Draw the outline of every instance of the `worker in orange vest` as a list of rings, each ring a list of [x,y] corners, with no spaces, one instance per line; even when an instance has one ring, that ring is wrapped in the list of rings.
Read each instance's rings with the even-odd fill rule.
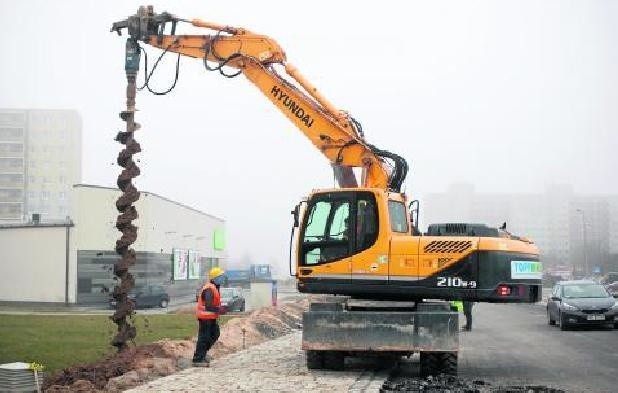
[[[207,353],[217,340],[220,334],[220,330],[217,321],[218,316],[226,311],[221,305],[221,299],[219,289],[225,279],[225,273],[220,267],[213,267],[209,273],[209,280],[201,289],[197,300],[197,304],[195,313],[199,324],[198,337],[193,358],[193,366],[198,367],[208,367],[211,359]]]

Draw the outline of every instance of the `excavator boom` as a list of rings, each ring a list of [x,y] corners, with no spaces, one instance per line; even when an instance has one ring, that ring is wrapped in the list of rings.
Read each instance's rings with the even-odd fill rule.
[[[195,19],[190,22],[167,13],[155,14],[151,7],[141,7],[137,14],[113,25],[112,30],[120,33],[122,29],[127,28],[130,41],[141,41],[163,50],[202,60],[207,69],[222,71],[223,66],[235,68],[246,77],[288,118],[333,165],[336,178],[341,187],[356,187],[357,183],[351,168],[363,168],[362,186],[399,192],[407,173],[407,164],[403,158],[391,152],[377,148],[365,141],[360,124],[346,112],[338,110],[303,77],[296,67],[286,61],[286,54],[276,41],[269,37],[253,33],[245,29],[220,25]],[[194,26],[212,30],[213,34],[199,35],[175,35],[176,25],[180,22],[188,22]],[[164,34],[167,24],[171,24],[171,34]],[[275,66],[281,66],[282,70],[278,72]]]

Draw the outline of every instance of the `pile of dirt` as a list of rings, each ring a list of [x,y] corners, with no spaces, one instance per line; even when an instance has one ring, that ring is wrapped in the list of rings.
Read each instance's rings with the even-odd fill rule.
[[[154,378],[171,374],[179,370],[190,366],[195,344],[195,337],[191,340],[162,340],[151,344],[137,346],[99,361],[70,367],[54,374],[46,379],[44,388],[48,392],[73,392],[120,391],[146,382]],[[281,304],[277,307],[262,308],[242,317],[233,318],[222,327],[220,337],[209,353],[214,359],[284,335],[301,326],[303,312],[308,308],[309,300],[303,299]]]
[[[385,381],[379,392],[401,392],[464,393],[565,393],[562,390],[540,385],[521,385],[495,386],[488,382],[481,380],[470,380],[463,378],[447,375],[438,375],[425,378],[392,377]]]

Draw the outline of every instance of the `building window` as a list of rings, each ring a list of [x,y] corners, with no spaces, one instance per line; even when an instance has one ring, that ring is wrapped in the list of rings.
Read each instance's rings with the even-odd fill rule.
[[[21,158],[0,158],[0,169],[7,169],[12,170],[19,169],[23,168],[23,159]]]
[[[15,199],[21,199],[22,197],[22,190],[12,189],[0,189],[0,199],[11,199],[15,201],[16,203]]]
[[[38,195],[36,191],[29,191],[28,194],[28,198],[31,199],[36,199]]]
[[[0,143],[0,156],[4,153],[23,153],[23,144],[19,143]]]
[[[31,175],[29,177],[28,175],[29,183],[35,183],[36,181],[36,180],[35,176]]]
[[[23,183],[23,175],[19,174],[0,174],[0,185],[6,184],[10,184]]]
[[[42,200],[49,200],[50,196],[50,192],[48,191],[41,191],[40,195]]]
[[[78,293],[91,293],[92,287],[92,279],[90,278],[78,278]]]
[[[66,184],[67,181],[66,176],[61,175],[60,177],[59,175],[59,183],[62,184]]]
[[[24,113],[3,113],[1,114],[0,115],[0,123],[6,123],[11,124],[20,123],[24,123],[25,120]]]
[[[23,138],[23,128],[0,128],[0,139],[18,139]]]

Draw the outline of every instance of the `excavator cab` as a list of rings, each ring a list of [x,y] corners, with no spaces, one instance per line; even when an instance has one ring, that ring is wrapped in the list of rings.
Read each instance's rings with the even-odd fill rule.
[[[424,299],[466,300],[492,302],[535,302],[539,300],[542,271],[537,249],[532,242],[480,224],[431,224],[426,234],[420,235],[404,195],[377,189],[354,188],[326,190],[313,193],[308,199],[301,218],[299,208],[295,209],[295,219],[299,227],[296,240],[296,272],[299,292],[338,294],[367,299],[418,301]]]

